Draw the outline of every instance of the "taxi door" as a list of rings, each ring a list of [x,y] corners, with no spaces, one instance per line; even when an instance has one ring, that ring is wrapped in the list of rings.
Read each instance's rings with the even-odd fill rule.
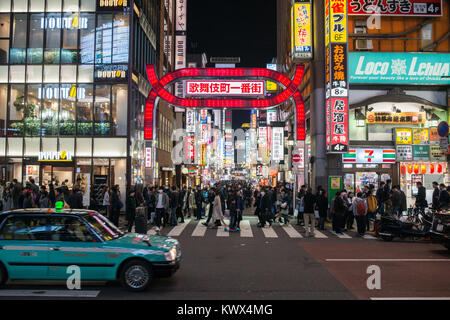
[[[46,227],[46,216],[33,216],[30,214],[8,216],[2,225],[0,232],[0,258],[8,272],[9,279],[47,279],[48,273],[48,254],[49,250],[48,235]]]
[[[101,248],[102,244],[79,217],[73,215],[71,216],[54,216],[50,218],[50,222],[52,230],[50,237],[51,238],[49,252],[49,279],[68,279],[71,275],[75,274],[73,269],[69,269],[70,266],[75,266],[75,270],[79,270],[81,280],[101,280],[105,278],[105,268],[108,268],[107,261],[107,252]]]

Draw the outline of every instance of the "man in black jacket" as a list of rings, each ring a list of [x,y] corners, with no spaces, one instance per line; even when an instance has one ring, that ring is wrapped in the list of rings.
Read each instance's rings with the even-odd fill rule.
[[[83,200],[81,191],[78,188],[74,188],[71,195],[69,196],[68,203],[71,209],[83,209]]]
[[[379,188],[377,189],[376,194],[376,199],[378,204],[378,208],[377,211],[382,215],[384,215],[384,188],[385,184],[384,182],[380,182]]]
[[[196,220],[200,220],[201,219],[202,207],[203,199],[202,192],[199,185],[197,188],[195,192],[196,209]]]
[[[267,189],[263,189],[261,193],[259,218],[260,222],[257,227],[264,227],[267,221],[271,227],[272,222],[271,215],[272,217],[271,209],[272,207],[271,194],[267,192]]]
[[[434,209],[438,209],[439,207],[440,201],[439,203],[440,193],[439,185],[436,181],[432,183],[433,188],[432,201],[432,208]]]
[[[418,189],[418,193],[416,196],[416,200],[415,204],[418,209],[419,207],[422,212],[428,204],[426,198],[426,190],[423,186],[421,182],[416,182],[416,185]]]
[[[450,204],[450,196],[448,192],[447,191],[446,187],[442,182],[439,186],[440,190],[439,199],[439,209],[448,209],[448,208]]]

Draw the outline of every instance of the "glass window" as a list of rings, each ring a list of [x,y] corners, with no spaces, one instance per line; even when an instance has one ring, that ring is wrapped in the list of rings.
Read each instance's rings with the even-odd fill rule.
[[[0,233],[0,239],[5,240],[49,240],[49,230],[47,222],[47,217],[12,216],[8,218],[5,222]]]
[[[45,4],[45,0],[32,0],[30,1],[29,2],[29,11],[32,12],[44,12]]]
[[[25,138],[24,140],[25,143],[24,156],[29,157],[38,157],[40,150],[40,138],[38,137],[35,137],[31,138]],[[39,168],[39,166],[36,167]]]
[[[76,81],[76,76],[77,66],[75,65],[61,65],[61,82],[64,83],[75,83]]]
[[[23,138],[11,137],[9,137],[7,141],[8,141],[8,149],[7,156],[14,157],[21,157],[24,155],[22,154],[23,148]],[[14,166],[14,178],[17,178],[20,182],[22,175],[22,168],[21,163],[19,164]]]
[[[25,65],[11,65],[10,68],[10,77],[9,82],[14,83],[24,83],[25,81]]]
[[[82,136],[88,135],[92,135],[92,129],[93,125],[92,118],[93,96],[93,85],[79,85],[78,87],[79,93],[77,103],[77,131],[78,129],[77,135]]]
[[[114,16],[113,26],[114,24],[113,35],[113,48],[112,63],[124,63],[128,62],[129,42],[129,18],[128,14],[124,13],[116,13]]]
[[[10,34],[10,14],[0,14],[0,38],[8,38]],[[1,4],[0,6],[1,8]]]
[[[78,59],[78,29],[80,25],[80,21],[79,18],[78,13],[74,14],[70,13],[65,13],[63,21],[63,40],[61,56],[61,63],[77,63]]]
[[[77,87],[75,85],[63,84],[62,83],[60,93],[61,91],[61,99],[59,115],[59,122],[60,120],[59,129],[59,135],[75,135],[75,111],[76,95],[76,91]]]
[[[90,213],[83,215],[83,217],[97,233],[101,236],[103,240],[107,241],[111,240],[116,239],[124,235],[124,233],[108,220],[100,214],[96,213]]]
[[[42,88],[40,84],[38,85],[27,85],[27,105],[24,112],[25,132],[25,136],[38,136],[40,133],[40,114],[41,106]]]
[[[6,120],[7,100],[8,86],[5,84],[0,84],[0,137],[4,137],[6,132]]]
[[[110,93],[111,85],[97,85],[95,89],[94,114],[94,135],[110,135],[110,123],[111,119],[110,114]]]
[[[80,20],[85,21],[82,23],[87,23],[87,26],[84,28],[80,28],[80,34],[81,64],[93,64],[94,62],[95,25],[95,18],[94,14],[86,13],[80,13]]]
[[[44,82],[46,83],[59,82],[59,65],[44,65]]]
[[[51,241],[81,242],[92,242],[96,240],[84,223],[77,217],[56,217],[54,216],[49,218],[51,227],[50,236]]]
[[[6,143],[6,139],[7,138],[3,137],[1,138],[0,139],[0,156],[6,156],[6,150],[5,152]],[[2,176],[5,177],[5,175]]]
[[[127,89],[127,85],[122,84],[120,85],[114,85],[112,88],[112,105],[113,127],[113,135],[126,136],[127,132],[127,106],[128,100]]]
[[[89,11],[93,12],[96,11],[96,0],[81,0],[81,6],[80,11]]]
[[[9,40],[7,39],[5,40],[0,40],[0,64],[7,64],[9,59],[8,60],[9,46]]]
[[[13,29],[12,42],[10,52],[10,63],[15,64],[24,64],[26,60],[26,55],[25,50],[26,46],[27,24],[27,14],[15,14],[13,20]]]
[[[29,83],[41,83],[42,81],[42,65],[28,65],[27,68],[27,80],[25,80]]]
[[[45,137],[46,138],[42,138],[42,152],[55,152],[57,149],[57,138],[53,138]]]
[[[78,11],[78,0],[64,0],[64,4],[63,9],[64,12],[69,12]]]
[[[44,85],[43,95],[44,99],[42,111],[41,115],[42,121],[42,136],[48,136],[57,135],[58,117],[60,90],[58,84],[52,84],[50,85]]]
[[[0,12],[10,12],[11,10],[11,2],[9,1],[0,1]]]
[[[28,63],[35,64],[42,64],[43,58],[43,42],[44,30],[43,26],[44,20],[44,14],[30,14],[30,38],[28,48],[28,58],[27,56]]]
[[[93,65],[78,65],[78,82],[81,83],[92,83],[93,81],[93,77],[94,69]]]
[[[127,138],[94,138],[94,157],[126,157],[127,153]],[[110,148],[113,144],[114,148]]]
[[[0,65],[0,83],[7,83],[8,81],[8,66],[6,65]]]
[[[60,60],[60,46],[61,18],[61,14],[57,14],[53,13],[54,14],[47,14],[45,22],[46,38],[46,42],[44,56],[44,63],[53,64],[58,64]]]
[[[28,0],[13,0],[13,12],[27,12],[28,2]]]
[[[111,57],[112,35],[112,14],[99,14],[97,17],[98,21],[97,22],[96,35],[97,33],[96,44],[96,63],[101,64],[107,63],[111,63]]]
[[[46,9],[47,12],[57,12],[61,11],[62,0],[47,0],[47,4]]]
[[[9,135],[14,136],[23,136],[23,122],[25,103],[25,85],[11,85],[9,105],[9,125],[8,127]]]
[[[74,155],[75,147],[75,138],[60,138],[59,141],[59,150],[62,151],[64,150],[71,153],[73,155]]]

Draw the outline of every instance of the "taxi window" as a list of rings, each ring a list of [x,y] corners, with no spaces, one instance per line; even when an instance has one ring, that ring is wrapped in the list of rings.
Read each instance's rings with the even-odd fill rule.
[[[107,241],[119,238],[125,234],[121,231],[113,224],[107,219],[100,214],[96,213],[91,213],[82,215],[82,216],[89,225],[95,230],[97,234],[101,236],[103,240]]]
[[[55,241],[82,242],[94,242],[96,239],[88,229],[84,223],[77,217],[55,216],[49,217],[50,223],[50,240]]]
[[[48,222],[46,217],[20,216],[13,216],[7,218],[2,227],[0,231],[0,240],[49,240],[49,235]]]

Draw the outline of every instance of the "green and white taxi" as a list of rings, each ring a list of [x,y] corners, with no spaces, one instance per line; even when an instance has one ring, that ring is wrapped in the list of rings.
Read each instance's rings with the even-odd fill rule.
[[[119,280],[125,288],[135,291],[145,290],[155,276],[170,276],[179,268],[181,256],[179,242],[175,239],[169,237],[131,233],[124,233],[98,212],[88,210],[52,209],[25,209],[0,212],[0,286],[8,279],[61,280],[69,279],[68,267],[74,265],[79,267],[81,281],[86,280]]]

